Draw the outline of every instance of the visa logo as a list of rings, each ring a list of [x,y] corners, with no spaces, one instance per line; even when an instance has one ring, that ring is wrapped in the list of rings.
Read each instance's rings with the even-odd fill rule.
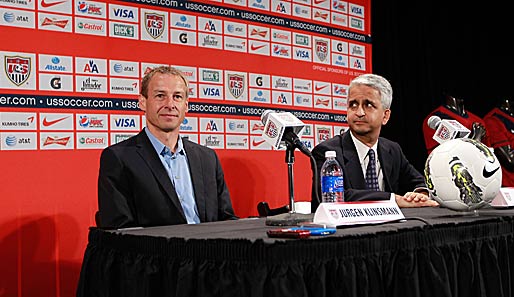
[[[360,15],[363,15],[363,12],[361,8],[357,7],[352,7],[351,9],[352,13]]]
[[[310,141],[305,140],[301,140],[302,143],[310,150],[312,150],[312,145]]]
[[[309,52],[304,50],[295,50],[295,53],[296,57],[309,59],[310,58],[309,56]]]
[[[126,119],[121,118],[119,119],[115,119],[115,126],[118,127],[131,128],[135,128],[135,121],[134,119],[130,119],[124,118]]]
[[[203,91],[203,95],[208,96],[212,96],[219,97],[220,95],[220,90],[215,88],[204,88]]]
[[[121,9],[115,8],[114,10],[114,14],[116,17],[120,17],[125,18],[134,19],[134,16],[133,11],[125,9]]]

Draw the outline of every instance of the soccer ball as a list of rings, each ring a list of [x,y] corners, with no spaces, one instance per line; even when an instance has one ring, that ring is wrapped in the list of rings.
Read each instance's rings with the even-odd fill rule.
[[[500,191],[502,176],[501,166],[494,154],[487,146],[480,142],[469,138],[459,138],[444,142],[435,148],[428,157],[425,164],[424,175],[425,182],[432,198],[441,205],[450,209],[461,211],[471,211],[482,207],[491,202]]]

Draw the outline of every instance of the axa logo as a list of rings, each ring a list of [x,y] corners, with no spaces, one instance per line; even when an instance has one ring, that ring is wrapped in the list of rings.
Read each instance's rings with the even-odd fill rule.
[[[358,69],[362,69],[363,67],[363,66],[361,62],[361,61],[356,59],[353,64],[353,68]]]
[[[280,94],[277,98],[277,103],[282,104],[288,104],[288,100],[287,100],[286,96],[285,96],[282,94]]]
[[[209,21],[205,23],[204,30],[211,32],[216,32],[217,30],[215,25],[210,19]]]
[[[281,13],[287,13],[286,7],[285,7],[283,3],[278,3],[276,7],[275,11]]]
[[[218,128],[216,122],[212,120],[211,119],[208,123],[207,121],[206,127],[206,131],[218,131]]]
[[[84,66],[83,72],[88,73],[99,73],[98,67],[96,63],[92,60],[88,60],[90,61]]]

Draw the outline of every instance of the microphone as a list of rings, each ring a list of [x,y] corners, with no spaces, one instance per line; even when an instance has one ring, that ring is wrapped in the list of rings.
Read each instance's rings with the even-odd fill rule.
[[[305,127],[305,124],[290,112],[278,112],[271,110],[265,110],[261,115],[261,120],[264,125],[262,135],[264,139],[267,142],[276,149],[282,149],[285,143],[292,145],[308,156],[312,155],[310,151],[304,143],[300,139],[298,135],[302,133]]]
[[[430,128],[436,130],[432,138],[440,144],[449,140],[459,138],[465,138],[469,136],[470,130],[464,126],[456,120],[452,120],[442,119],[438,116],[434,115],[427,120],[427,123]]]

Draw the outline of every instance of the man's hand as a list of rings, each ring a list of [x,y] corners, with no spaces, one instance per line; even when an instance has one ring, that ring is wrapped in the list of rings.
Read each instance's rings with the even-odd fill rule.
[[[423,207],[436,207],[440,205],[435,201],[430,199],[427,194],[423,193],[412,192],[408,192],[403,196],[396,194],[395,195],[397,205],[402,208]]]

